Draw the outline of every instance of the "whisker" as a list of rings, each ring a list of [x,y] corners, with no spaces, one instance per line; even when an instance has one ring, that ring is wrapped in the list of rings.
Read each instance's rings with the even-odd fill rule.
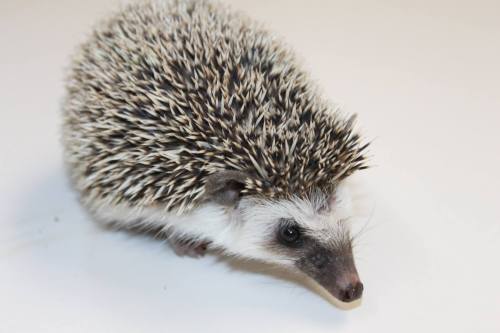
[[[369,225],[373,218],[376,205],[374,205],[371,210],[370,214],[367,219],[365,223],[361,229],[355,234],[351,237],[351,241],[353,242],[357,240],[360,236],[364,234],[371,229],[368,229],[368,225]]]

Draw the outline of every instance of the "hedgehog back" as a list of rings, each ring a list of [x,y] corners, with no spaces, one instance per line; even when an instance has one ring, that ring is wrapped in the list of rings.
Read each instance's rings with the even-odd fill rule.
[[[75,56],[67,85],[64,135],[67,161],[76,186],[88,200],[104,199],[113,204],[124,202],[133,205],[160,205],[168,210],[186,211],[202,201],[207,176],[222,170],[240,170],[249,174],[243,194],[277,198],[304,195],[317,190],[330,192],[337,182],[365,166],[359,137],[352,132],[352,121],[341,119],[321,97],[288,48],[253,21],[218,4],[192,1],[147,2],[130,6],[100,24]]]

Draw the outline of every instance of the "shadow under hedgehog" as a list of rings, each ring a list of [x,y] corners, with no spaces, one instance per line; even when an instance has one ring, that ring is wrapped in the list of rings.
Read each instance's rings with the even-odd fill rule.
[[[100,222],[126,228],[158,228],[167,233],[175,246],[185,252],[201,254],[208,248],[221,249],[231,255],[277,264],[307,274],[339,300],[349,302],[361,297],[363,289],[354,263],[348,222],[347,199],[343,197],[342,182],[354,172],[366,168],[365,147],[353,129],[354,117],[344,118],[320,95],[289,49],[258,24],[220,4],[207,1],[148,1],[130,5],[98,25],[87,42],[80,47],[73,60],[67,83],[67,94],[64,105],[64,142],[66,164],[82,202]]]

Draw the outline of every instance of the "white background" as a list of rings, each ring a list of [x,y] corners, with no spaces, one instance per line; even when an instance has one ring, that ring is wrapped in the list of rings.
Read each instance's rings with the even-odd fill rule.
[[[364,136],[374,141],[371,150],[373,168],[354,179],[361,221],[368,223],[356,249],[359,269],[366,291],[362,303],[347,312],[292,277],[267,273],[268,268],[257,265],[232,264],[212,256],[199,260],[176,257],[163,242],[99,229],[80,208],[65,181],[59,140],[64,69],[76,45],[84,40],[94,22],[115,7],[116,2],[93,0],[0,0],[0,332],[476,332],[500,332],[500,82],[500,3],[496,1],[373,1],[365,0],[305,1],[233,0],[234,7],[244,10],[284,37],[296,50],[326,93],[348,113],[357,113]]]

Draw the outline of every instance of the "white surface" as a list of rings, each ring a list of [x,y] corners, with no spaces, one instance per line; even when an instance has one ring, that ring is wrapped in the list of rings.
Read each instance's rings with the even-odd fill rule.
[[[359,119],[366,136],[375,139],[372,149],[374,168],[357,178],[360,188],[357,197],[370,212],[368,227],[357,249],[358,267],[367,289],[361,306],[349,311],[340,310],[304,286],[250,270],[234,268],[212,256],[199,260],[175,257],[167,246],[153,240],[100,230],[84,214],[67,186],[61,166],[59,132],[63,70],[73,49],[102,14],[115,7],[111,1],[68,1],[2,0],[0,7],[0,252],[0,332],[451,332],[500,332],[500,176],[500,26],[498,1],[266,1],[232,1],[235,6],[264,21],[293,45],[330,97],[341,103],[346,111],[359,113]]]

